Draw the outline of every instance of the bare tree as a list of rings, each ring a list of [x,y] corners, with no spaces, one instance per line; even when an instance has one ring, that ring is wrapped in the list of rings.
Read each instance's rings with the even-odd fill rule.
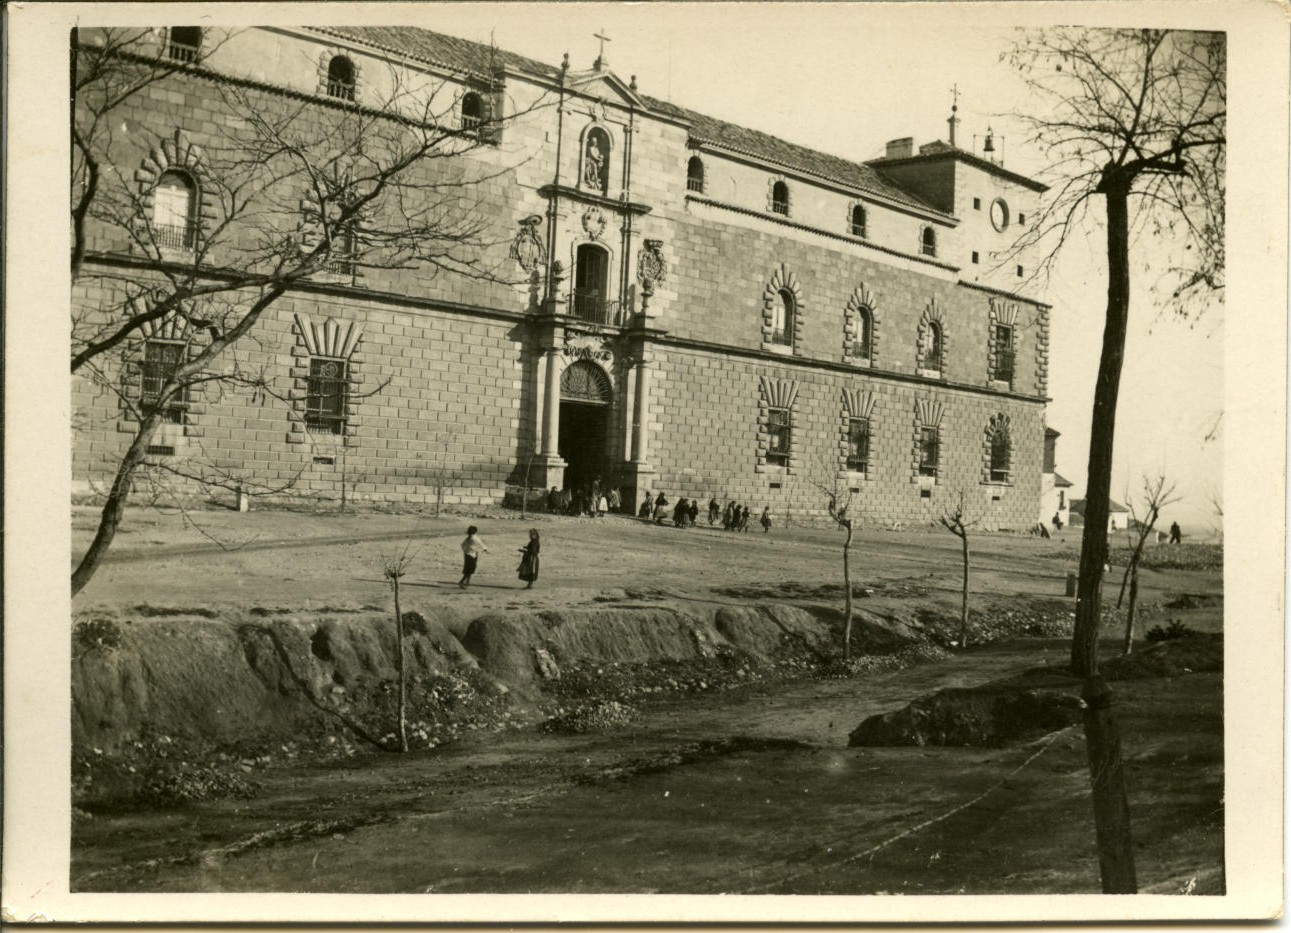
[[[844,603],[844,625],[843,636],[844,658],[850,661],[851,653],[851,639],[853,624],[853,597],[850,567],[850,550],[854,536],[854,518],[850,512],[852,497],[849,490],[845,499],[840,499],[838,478],[835,472],[832,488],[813,477],[811,483],[827,497],[827,512],[832,521],[846,533],[842,549]]]
[[[1146,541],[1153,532],[1161,511],[1167,506],[1179,502],[1181,497],[1175,495],[1175,483],[1169,483],[1164,475],[1159,474],[1153,478],[1142,476],[1143,488],[1141,502],[1144,517],[1140,517],[1133,497],[1126,496],[1134,524],[1139,532],[1123,578],[1117,605],[1119,609],[1128,583],[1129,597],[1122,654],[1128,656],[1133,651],[1134,623],[1138,589],[1138,570]]]
[[[276,397],[303,411],[312,399],[275,389],[272,378],[249,367],[236,350],[240,341],[255,342],[255,327],[267,310],[295,287],[319,275],[346,278],[376,269],[412,269],[512,284],[499,272],[505,253],[491,236],[488,218],[470,207],[470,191],[513,167],[466,157],[495,139],[502,118],[489,114],[487,126],[459,126],[453,84],[432,82],[414,86],[392,67],[387,91],[377,100],[322,103],[238,80],[213,82],[223,118],[201,146],[181,133],[152,135],[142,128],[140,91],[187,79],[178,73],[204,64],[201,50],[179,64],[166,56],[165,44],[153,30],[82,30],[73,39],[72,277],[80,291],[103,298],[78,304],[73,314],[71,372],[116,398],[137,429],[116,467],[93,541],[71,576],[74,594],[93,577],[122,520],[136,470],[150,464],[148,449],[161,424],[183,418],[184,403],[194,391],[248,391],[255,398]],[[201,200],[191,220],[174,229],[153,207],[160,178],[138,169],[151,152],[165,154],[160,164],[181,164],[200,179]],[[177,339],[178,352],[150,365],[145,393],[138,390],[145,327],[164,324]],[[204,41],[205,54],[230,40],[227,35]]]
[[[408,752],[407,729],[407,689],[405,633],[404,620],[400,606],[400,582],[412,560],[409,550],[409,545],[405,545],[400,553],[382,558],[384,576],[390,583],[393,593],[397,648],[396,658],[398,682],[397,717],[397,736],[401,752]]]
[[[962,574],[960,628],[959,639],[961,649],[968,648],[968,611],[970,587],[970,558],[968,530],[975,522],[965,521],[964,496],[961,489],[955,508],[951,511],[944,513],[939,517],[940,523],[961,540],[962,550]]]
[[[1029,86],[1035,116],[1023,117],[1030,129],[1030,144],[1053,159],[1051,197],[1018,246],[1041,250],[1047,267],[1067,237],[1082,226],[1100,196],[1105,203],[1108,281],[1105,327],[1093,406],[1085,515],[1071,667],[1084,680],[1085,720],[1103,892],[1132,893],[1137,888],[1119,736],[1107,686],[1098,675],[1097,650],[1116,411],[1130,300],[1130,247],[1133,234],[1147,234],[1155,248],[1149,261],[1170,299],[1180,305],[1191,296],[1222,290],[1224,278],[1224,195],[1226,108],[1226,42],[1224,34],[1134,29],[1109,30],[1072,27],[1028,32],[1007,55]]]

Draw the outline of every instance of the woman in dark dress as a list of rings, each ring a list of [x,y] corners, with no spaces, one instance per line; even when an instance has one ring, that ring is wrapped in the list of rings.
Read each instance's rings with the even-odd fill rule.
[[[531,529],[529,533],[529,540],[525,547],[520,550],[522,557],[518,570],[518,577],[526,582],[526,588],[532,588],[533,584],[537,579],[539,574],[539,562],[540,540],[539,532],[535,529]]]

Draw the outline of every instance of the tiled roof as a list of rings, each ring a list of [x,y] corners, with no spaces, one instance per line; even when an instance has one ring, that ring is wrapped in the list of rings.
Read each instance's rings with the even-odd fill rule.
[[[849,188],[863,191],[926,211],[944,213],[893,184],[868,165],[825,153],[783,140],[769,134],[710,117],[677,105],[647,97],[645,101],[651,109],[691,124],[690,136],[693,141],[712,144],[801,172],[830,180]]]
[[[1086,499],[1070,499],[1069,511],[1077,514],[1084,515]],[[1129,513],[1129,509],[1113,500],[1109,500],[1108,504],[1109,510],[1109,515],[1112,513]]]
[[[850,189],[865,192],[924,211],[945,214],[893,184],[868,165],[821,152],[783,140],[766,133],[727,122],[658,99],[642,98],[651,110],[690,124],[690,136],[693,141],[712,144],[795,171],[829,180]],[[556,78],[558,69],[529,58],[479,43],[408,26],[310,27],[316,33],[341,37],[418,61],[481,76],[489,75],[495,65],[548,78]]]
[[[1060,474],[1055,471],[1054,476],[1055,477],[1054,482],[1055,488],[1071,488],[1074,484],[1069,480],[1068,480]]]
[[[489,75],[494,65],[552,78],[558,74],[558,69],[529,58],[481,43],[445,35],[416,27],[398,26],[329,26],[325,27],[308,27],[314,32],[341,37],[425,63],[442,66],[452,70],[483,76]]]

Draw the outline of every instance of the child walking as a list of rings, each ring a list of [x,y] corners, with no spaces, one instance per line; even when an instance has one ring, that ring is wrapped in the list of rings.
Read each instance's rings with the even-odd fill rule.
[[[465,588],[469,585],[472,575],[476,572],[478,558],[480,553],[489,551],[477,535],[479,529],[473,525],[468,527],[466,536],[461,545],[464,556],[463,574],[458,587]]]

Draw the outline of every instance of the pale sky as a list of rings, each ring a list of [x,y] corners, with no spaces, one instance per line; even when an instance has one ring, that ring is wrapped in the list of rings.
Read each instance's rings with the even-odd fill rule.
[[[960,145],[992,127],[1002,143],[1006,167],[1032,175],[1044,169],[1044,153],[1027,152],[1022,136],[1005,115],[1027,107],[1027,93],[1000,55],[1012,40],[1011,30],[979,28],[973,8],[881,7],[865,4],[507,4],[439,4],[397,20],[498,46],[556,66],[568,50],[573,70],[589,69],[598,52],[597,32],[605,31],[608,66],[626,79],[635,73],[642,92],[834,154],[862,160],[880,156],[888,139],[913,135],[916,145],[946,136],[952,85],[959,86]],[[1138,244],[1133,255],[1136,273],[1118,419],[1112,498],[1138,495],[1141,474],[1165,471],[1185,498],[1164,516],[1199,534],[1220,522],[1212,513],[1211,498],[1222,495],[1222,433],[1208,441],[1223,410],[1223,306],[1216,301],[1198,318],[1181,320],[1155,302],[1147,286],[1154,276],[1138,271],[1151,256],[1151,244]],[[1048,424],[1059,431],[1058,471],[1073,482],[1078,496],[1084,491],[1090,416],[1106,302],[1101,229],[1070,240],[1053,278],[1040,296],[1053,304]]]

